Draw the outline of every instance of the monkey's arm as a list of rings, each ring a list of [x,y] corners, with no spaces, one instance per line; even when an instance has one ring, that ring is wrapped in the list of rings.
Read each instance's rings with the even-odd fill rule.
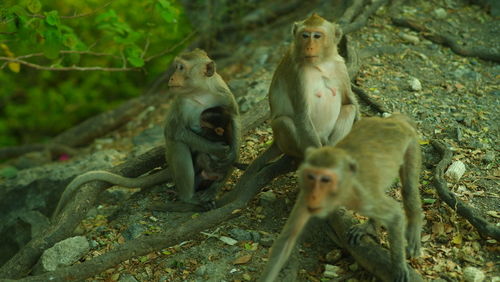
[[[191,130],[187,128],[177,130],[177,136],[174,137],[174,141],[175,140],[182,142],[189,146],[192,150],[206,153],[213,154],[219,157],[225,157],[228,153],[230,147],[220,142],[213,142],[202,137]]]
[[[100,170],[87,172],[78,176],[71,181],[63,192],[56,208],[53,214],[53,218],[58,215],[67,204],[70,198],[82,184],[92,181],[103,181],[129,188],[140,187],[147,187],[170,180],[170,175],[169,170],[165,169],[157,173],[137,178],[128,178],[109,172]]]
[[[309,108],[307,98],[306,100],[305,94],[298,89],[294,89],[288,92],[292,94],[288,97],[290,98],[294,114],[292,118],[296,128],[298,137],[300,144],[298,144],[300,148],[317,147],[322,147],[321,141],[317,133],[314,125],[310,116]],[[292,95],[295,97],[290,97]]]
[[[307,211],[305,203],[303,202],[301,193],[298,198],[292,211],[281,233],[273,245],[271,251],[270,256],[263,273],[259,281],[264,282],[270,282],[275,281],[280,271],[288,259],[294,247],[299,236],[310,218],[310,213]]]

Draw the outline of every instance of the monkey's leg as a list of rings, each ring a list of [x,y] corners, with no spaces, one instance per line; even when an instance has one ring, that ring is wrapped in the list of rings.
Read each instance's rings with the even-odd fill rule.
[[[274,141],[277,145],[281,151],[288,155],[299,157],[303,157],[303,152],[306,148],[301,149],[297,136],[297,132],[296,127],[291,118],[287,116],[279,116],[272,121],[271,126],[273,130],[274,137]]]
[[[192,156],[191,152],[188,146],[183,143],[179,142],[173,142],[169,144],[171,146],[167,156],[169,163],[169,165],[172,169],[173,175],[173,179],[180,199],[185,202],[193,203],[194,187],[195,176],[193,163]]]
[[[407,254],[411,257],[420,256],[422,219],[422,214],[421,201],[418,187],[418,183],[421,161],[421,155],[420,148],[417,142],[413,141],[409,146],[405,154],[404,163],[400,169],[400,177],[402,184],[402,189],[403,203],[407,219],[406,233],[405,235],[407,242]]]
[[[333,130],[329,138],[329,141],[327,145],[333,146],[337,143],[349,133],[353,125],[357,113],[355,105],[350,104],[348,105],[342,105],[338,118],[336,122]]]
[[[391,262],[394,269],[393,281],[402,282],[409,282],[409,271],[407,267],[405,255],[404,241],[405,227],[403,213],[397,201],[387,196],[383,196],[383,199],[380,199],[378,204],[371,212],[374,219],[382,224],[388,230],[388,238],[391,256]]]

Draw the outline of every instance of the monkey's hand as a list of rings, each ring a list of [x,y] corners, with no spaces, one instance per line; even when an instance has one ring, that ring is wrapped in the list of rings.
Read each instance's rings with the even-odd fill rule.
[[[369,221],[364,223],[355,225],[350,228],[347,233],[347,236],[348,244],[353,245],[358,245],[363,237],[363,236],[367,235],[371,237],[374,241],[379,242],[379,239],[376,233],[376,230],[372,222]]]

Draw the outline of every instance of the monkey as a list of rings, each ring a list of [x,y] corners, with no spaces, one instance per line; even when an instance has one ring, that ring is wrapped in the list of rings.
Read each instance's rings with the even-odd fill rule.
[[[215,62],[209,58],[206,52],[200,49],[182,53],[175,58],[168,83],[169,91],[172,96],[172,102],[166,114],[164,134],[165,139],[166,159],[170,171],[163,170],[154,174],[136,178],[129,178],[101,170],[87,172],[73,179],[63,192],[53,215],[54,219],[66,205],[70,197],[82,184],[96,180],[103,181],[129,188],[136,187],[146,187],[168,181],[172,177],[180,198],[184,202],[202,206],[204,210],[210,207],[218,187],[222,185],[224,179],[231,171],[232,165],[237,163],[240,140],[239,110],[233,95],[227,85],[216,71]],[[197,188],[195,184],[195,174],[196,166],[200,166],[208,173],[204,173],[211,181],[209,186],[199,199],[193,199],[194,193]],[[215,129],[204,130],[202,119],[209,119],[207,125],[211,123],[210,119],[215,120]],[[197,154],[201,155],[200,160],[195,159]],[[221,137],[214,141],[214,135]],[[217,172],[212,177],[209,172]],[[223,136],[218,135],[216,130]]]
[[[388,118],[371,117],[362,119],[354,124],[351,132],[335,146],[326,146],[319,148],[309,147],[305,152],[305,158],[297,172],[300,191],[294,207],[281,233],[273,245],[261,281],[274,281],[282,267],[286,262],[300,234],[311,217],[325,217],[341,207],[355,211],[386,228],[388,232],[391,260],[394,271],[394,281],[409,281],[409,271],[405,262],[406,254],[412,257],[420,255],[420,240],[422,224],[422,211],[418,185],[421,162],[421,155],[417,132],[412,122],[403,114],[396,114]],[[399,203],[384,192],[399,174],[402,185],[403,205],[406,216],[406,225]],[[349,230],[347,235],[349,244],[357,244],[363,230],[355,226]],[[404,245],[405,238],[407,243],[406,251]]]
[[[360,118],[359,105],[351,89],[350,81],[344,60],[337,51],[337,46],[342,36],[342,32],[339,26],[326,20],[315,13],[308,18],[302,21],[294,23],[292,29],[293,42],[285,54],[273,75],[269,91],[269,98],[274,142],[270,151],[279,152],[302,159],[304,155],[305,148],[336,144],[340,140],[349,132],[354,122]]]

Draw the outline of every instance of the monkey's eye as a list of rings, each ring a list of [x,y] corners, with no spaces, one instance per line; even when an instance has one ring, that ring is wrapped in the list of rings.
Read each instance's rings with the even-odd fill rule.
[[[314,180],[315,178],[313,174],[307,174],[307,179],[310,180]]]
[[[309,33],[302,33],[302,37],[305,39],[309,38],[310,34],[309,36]]]
[[[184,69],[184,65],[182,64],[178,64],[177,67],[178,70],[182,71]]]
[[[322,176],[320,179],[321,182],[324,183],[329,183],[331,180],[332,179],[328,176]]]
[[[318,39],[322,37],[322,34],[318,33],[314,33],[313,37],[316,39]]]

